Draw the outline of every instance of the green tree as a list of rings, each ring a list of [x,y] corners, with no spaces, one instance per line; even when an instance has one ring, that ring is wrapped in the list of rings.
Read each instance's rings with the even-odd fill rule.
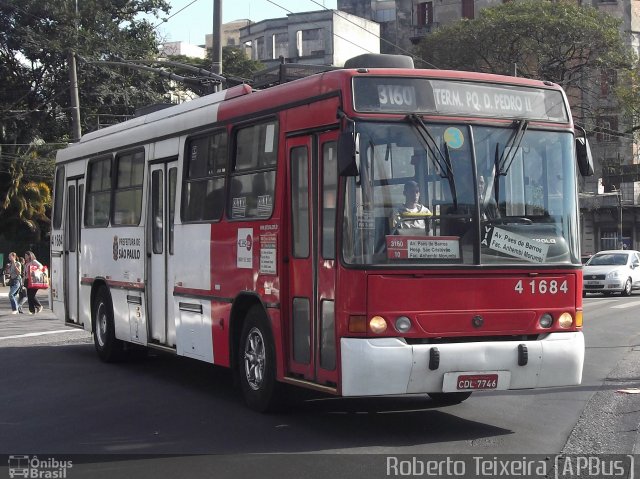
[[[440,28],[423,39],[415,50],[419,56],[440,68],[475,71],[520,76],[558,83],[566,90],[572,104],[583,119],[594,116],[599,113],[591,108],[594,102],[589,100],[600,93],[596,90],[600,71],[629,69],[634,61],[633,51],[623,41],[621,30],[621,21],[595,9],[567,1],[550,2],[541,0],[529,0],[520,2],[509,2],[482,10],[477,19],[460,21]]]
[[[39,146],[35,149],[33,144],[56,145],[67,142],[70,134],[70,96],[67,61],[70,50],[90,60],[111,60],[120,57],[145,58],[157,54],[158,40],[152,24],[140,14],[157,15],[170,11],[166,0],[62,0],[46,2],[39,0],[3,0],[0,4],[0,221],[6,236],[19,234],[13,228],[23,227],[32,232],[47,213],[47,194],[41,183],[51,186],[53,149]],[[160,101],[168,90],[168,82],[154,74],[94,63],[78,63],[78,81],[83,133],[95,129],[103,120],[133,114],[138,107]]]
[[[222,76],[238,81],[245,80],[249,81],[255,72],[264,68],[263,64],[255,60],[249,59],[243,50],[238,47],[227,46],[222,48]],[[207,50],[207,57],[204,59],[182,56],[171,56],[169,60],[194,66],[207,70],[211,70],[212,60],[211,50]],[[229,82],[234,84],[234,81]]]
[[[248,58],[244,51],[239,48],[226,46],[222,50],[222,64],[223,76],[230,76],[250,79],[256,71],[258,71],[264,68],[263,64],[258,61]]]

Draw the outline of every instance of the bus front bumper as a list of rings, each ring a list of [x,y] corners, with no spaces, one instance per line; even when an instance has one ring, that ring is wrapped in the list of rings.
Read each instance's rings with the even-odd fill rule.
[[[409,345],[403,338],[341,338],[341,357],[342,373],[341,390],[343,396],[360,396],[412,394],[482,389],[520,389],[578,385],[581,381],[584,357],[584,337],[582,331],[549,333],[543,339],[532,341],[500,341]],[[476,384],[473,389],[459,389],[458,377],[460,372],[465,377],[477,377],[498,378],[495,385],[492,381]],[[526,364],[520,365],[523,361],[523,351],[526,351]]]

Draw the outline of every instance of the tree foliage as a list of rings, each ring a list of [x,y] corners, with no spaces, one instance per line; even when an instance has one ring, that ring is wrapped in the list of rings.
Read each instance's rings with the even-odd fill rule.
[[[255,72],[264,68],[263,64],[258,61],[248,58],[245,52],[240,48],[229,46],[222,47],[222,76],[239,81],[245,80],[249,81]],[[171,56],[170,60],[198,67],[206,70],[210,70],[212,63],[212,52],[208,49],[206,58],[204,59],[182,56]]]
[[[633,51],[623,41],[620,20],[598,10],[567,1],[550,2],[542,0],[529,0],[520,2],[509,2],[482,10],[477,19],[460,21],[438,29],[426,37],[416,48],[419,56],[440,68],[475,71],[520,76],[558,83],[566,90],[573,105],[583,119],[597,115],[591,106],[596,103],[588,100],[599,95],[598,83],[600,71],[629,69],[634,61]]]
[[[4,234],[15,234],[8,225],[22,225],[32,231],[47,212],[39,203],[50,204],[53,149],[34,145],[50,145],[67,142],[70,135],[70,93],[67,61],[70,50],[92,61],[116,59],[122,57],[143,58],[157,54],[158,41],[153,26],[142,14],[157,16],[170,10],[166,0],[84,0],[80,1],[3,0],[0,4],[0,217]],[[160,101],[168,88],[168,82],[150,73],[92,63],[78,63],[78,81],[83,133],[95,129],[97,124],[121,115],[132,115],[136,108]],[[47,193],[41,181],[50,187]]]

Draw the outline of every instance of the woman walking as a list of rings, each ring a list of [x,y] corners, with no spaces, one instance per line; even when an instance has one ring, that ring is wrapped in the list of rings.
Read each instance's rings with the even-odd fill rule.
[[[35,314],[40,312],[43,308],[36,296],[37,291],[38,293],[38,288],[32,287],[32,277],[31,272],[34,267],[38,269],[42,269],[42,264],[38,262],[33,252],[27,251],[25,254],[25,265],[27,284],[27,295],[30,314]]]
[[[17,314],[19,307],[18,308],[17,294],[21,288],[22,284],[21,280],[22,276],[21,264],[17,260],[17,256],[15,252],[11,252],[9,255],[9,263],[6,268],[10,277],[9,286],[10,287],[9,294],[9,298],[12,310],[12,314]]]

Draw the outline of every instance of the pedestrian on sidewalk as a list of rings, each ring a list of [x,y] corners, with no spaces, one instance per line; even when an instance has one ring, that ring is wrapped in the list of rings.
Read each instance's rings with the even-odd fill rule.
[[[22,285],[21,281],[22,275],[21,265],[17,260],[17,256],[15,252],[11,252],[8,257],[9,258],[9,262],[6,267],[6,273],[9,274],[9,298],[12,310],[12,314],[18,314],[18,306],[17,295]]]
[[[37,314],[44,308],[36,297],[36,294],[39,289],[32,286],[33,281],[32,272],[33,271],[41,270],[43,266],[36,258],[33,252],[27,251],[25,254],[25,265],[27,284],[27,297],[30,314]]]
[[[18,261],[20,264],[22,273],[21,280],[21,286],[17,294],[18,311],[20,314],[24,314],[23,306],[26,301],[27,303],[27,287],[26,289],[27,279],[25,261],[24,257],[18,257]]]

